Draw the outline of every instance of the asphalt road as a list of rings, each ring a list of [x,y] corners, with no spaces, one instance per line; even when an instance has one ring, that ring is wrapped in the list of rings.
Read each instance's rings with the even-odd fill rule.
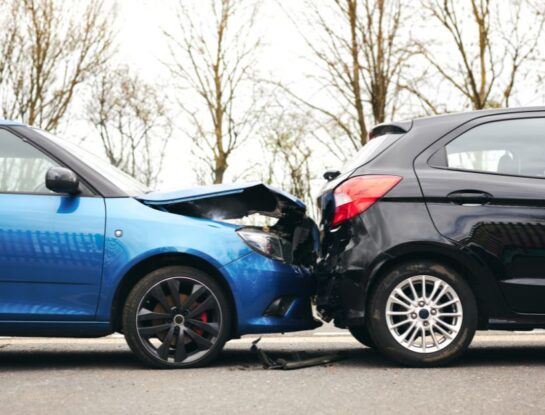
[[[121,337],[86,340],[62,339],[20,339],[0,338],[0,405],[3,414],[85,414],[154,413],[166,415],[211,413],[226,414],[302,414],[306,413],[352,414],[395,413],[414,414],[483,413],[542,414],[545,410],[545,334],[482,333],[478,335],[466,356],[453,367],[438,369],[413,369],[396,367],[373,350],[361,347],[343,332],[323,330],[295,336],[276,336],[263,338],[261,346],[276,356],[289,357],[292,352],[303,350],[313,355],[341,350],[348,355],[345,360],[325,366],[292,371],[264,371],[249,350],[252,337],[230,342],[218,362],[212,368],[172,371],[149,370],[142,367],[129,351]]]

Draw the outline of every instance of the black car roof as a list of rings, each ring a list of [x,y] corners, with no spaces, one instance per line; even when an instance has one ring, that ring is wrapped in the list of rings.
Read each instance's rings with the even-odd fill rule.
[[[428,122],[432,120],[442,119],[452,121],[456,123],[462,123],[477,118],[485,116],[524,112],[524,113],[531,112],[545,112],[545,106],[534,106],[532,107],[523,107],[505,108],[489,109],[477,110],[462,112],[450,113],[416,118],[412,121],[417,124],[420,124]]]
[[[370,138],[391,132],[404,133],[408,133],[415,125],[416,129],[423,128],[430,126],[439,127],[446,129],[455,127],[469,121],[482,117],[506,114],[536,112],[545,112],[545,106],[535,106],[533,107],[501,108],[493,109],[476,110],[463,112],[449,113],[420,117],[408,120],[401,120],[381,123],[370,129]]]
[[[411,124],[402,122],[380,124],[382,129],[386,126],[406,128],[407,129],[402,138],[398,139],[367,163],[354,171],[352,175],[368,174],[375,168],[378,172],[389,171],[393,165],[398,169],[412,169],[413,161],[417,155],[434,142],[455,129],[474,120],[485,117],[494,117],[504,114],[526,114],[534,112],[544,114],[545,106],[511,108],[501,109],[492,109],[446,114],[414,119]]]

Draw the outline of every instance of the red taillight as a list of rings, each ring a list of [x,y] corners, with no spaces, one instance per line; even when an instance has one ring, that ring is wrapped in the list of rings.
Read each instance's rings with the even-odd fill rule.
[[[349,179],[334,190],[335,210],[332,225],[335,226],[362,213],[380,199],[402,180],[402,177],[397,176],[375,175],[366,175],[362,176],[357,176]]]

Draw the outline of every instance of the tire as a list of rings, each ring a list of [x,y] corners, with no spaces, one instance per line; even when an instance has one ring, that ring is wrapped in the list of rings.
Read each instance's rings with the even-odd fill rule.
[[[374,342],[369,333],[367,326],[359,326],[349,327],[349,330],[353,337],[357,340],[363,345],[370,348],[375,348],[376,346]]]
[[[372,338],[380,352],[386,356],[404,365],[419,367],[429,367],[445,365],[457,358],[467,349],[473,338],[477,324],[477,308],[474,296],[470,288],[457,272],[451,268],[435,262],[419,261],[400,265],[386,274],[375,289],[370,301],[369,328]]]
[[[201,271],[190,267],[180,266],[170,266],[153,271],[135,285],[129,294],[125,303],[123,313],[123,327],[126,340],[131,350],[146,365],[155,368],[186,368],[203,366],[211,362],[221,351],[230,334],[232,315],[225,293],[212,277]]]

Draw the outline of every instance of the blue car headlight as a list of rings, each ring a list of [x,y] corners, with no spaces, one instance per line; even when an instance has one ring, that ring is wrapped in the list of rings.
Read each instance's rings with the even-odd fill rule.
[[[236,231],[239,236],[250,248],[257,252],[270,258],[289,263],[292,261],[292,248],[291,243],[273,233],[265,231],[261,229],[251,228],[242,228]]]

